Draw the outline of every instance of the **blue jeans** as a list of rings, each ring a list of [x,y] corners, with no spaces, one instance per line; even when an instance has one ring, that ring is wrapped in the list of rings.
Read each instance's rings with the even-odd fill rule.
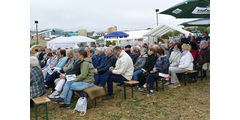
[[[144,71],[140,69],[136,71],[133,73],[133,78],[132,79],[136,81],[140,81],[138,79],[139,75]]]
[[[153,90],[154,84],[154,80],[157,80],[159,77],[160,79],[159,72],[157,72],[155,73],[149,74],[147,78],[146,83],[150,84],[150,90]]]
[[[111,74],[108,80],[107,79],[108,90],[108,94],[109,96],[113,95],[113,82],[116,82],[121,83],[125,81],[129,81],[121,75],[112,74],[112,76]]]
[[[95,78],[94,84],[100,87],[104,87],[106,83],[106,82],[112,74],[108,69],[107,71],[102,74],[97,74],[93,77]]]
[[[58,77],[59,79],[60,72],[59,74],[56,70],[55,73],[54,71],[52,75],[49,75],[48,72],[46,76],[47,80],[46,78],[45,85],[46,85],[51,88],[55,88],[55,83],[54,82]]]
[[[67,81],[64,86],[63,92],[60,94],[60,98],[63,98],[64,99],[64,103],[66,104],[70,104],[73,92],[73,90],[78,91],[80,91],[93,86],[93,84],[91,84],[84,82]]]

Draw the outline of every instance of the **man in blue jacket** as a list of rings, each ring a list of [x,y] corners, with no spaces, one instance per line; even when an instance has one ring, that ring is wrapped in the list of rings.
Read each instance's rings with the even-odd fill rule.
[[[111,66],[115,67],[115,62],[116,64],[117,58],[116,59],[115,55],[112,54],[112,50],[111,48],[107,48],[105,51],[106,57],[107,58],[103,64],[98,67],[94,70],[95,75],[94,76],[95,79],[94,84],[100,87],[106,86],[105,85],[107,79],[105,78],[108,78],[111,72],[109,71],[108,71]]]
[[[102,47],[98,47],[97,49],[96,47],[96,53],[97,54],[93,55],[92,59],[92,63],[95,69],[96,68],[100,66],[105,62],[106,58],[106,56],[105,55]]]

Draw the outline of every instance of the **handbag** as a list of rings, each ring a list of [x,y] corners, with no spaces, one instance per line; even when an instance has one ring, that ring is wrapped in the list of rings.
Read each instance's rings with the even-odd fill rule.
[[[85,97],[80,97],[78,100],[76,105],[73,111],[72,112],[72,113],[76,113],[74,112],[76,111],[80,112],[80,116],[84,116],[86,114],[87,106],[87,98]]]

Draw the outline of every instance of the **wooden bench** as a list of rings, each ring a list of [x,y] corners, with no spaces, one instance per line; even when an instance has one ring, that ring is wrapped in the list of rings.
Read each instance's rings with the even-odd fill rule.
[[[155,79],[156,83],[156,91],[158,91],[158,82],[159,80],[162,81],[162,89],[164,92],[164,84],[167,82],[163,82],[170,79],[172,77],[170,76],[166,77],[164,77],[158,78],[156,81]]]
[[[129,86],[131,87],[132,98],[133,96],[133,87],[138,84],[139,84],[139,81],[129,80],[130,81],[125,81],[123,82],[124,92],[124,99],[126,99],[126,87]]]
[[[35,116],[36,120],[38,119],[37,109],[40,104],[45,104],[46,119],[47,120],[48,120],[48,112],[47,103],[51,101],[50,99],[49,99],[45,96],[40,96],[42,97],[34,98],[32,99],[34,103],[34,107],[35,111],[34,109],[35,112]]]
[[[186,74],[188,77],[188,81],[189,79],[189,75],[197,72],[197,70],[189,70],[185,72],[184,73],[184,86],[186,86]]]
[[[82,91],[86,93],[89,100],[94,100],[94,104],[96,107],[96,99],[100,98],[101,97],[106,95],[105,89],[103,87],[99,87],[95,85],[92,85],[94,86],[85,89]],[[80,94],[79,92],[82,92],[80,91],[76,91]]]
[[[210,63],[206,63],[202,65],[201,74],[201,80],[203,80],[203,71],[206,71],[205,75],[206,81],[207,79],[207,72],[210,71]],[[204,68],[205,66],[205,70]]]

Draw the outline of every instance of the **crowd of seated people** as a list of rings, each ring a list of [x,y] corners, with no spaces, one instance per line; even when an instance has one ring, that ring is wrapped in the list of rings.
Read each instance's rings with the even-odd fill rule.
[[[102,47],[78,49],[61,49],[53,50],[49,49],[41,50],[35,50],[36,54],[30,58],[31,76],[31,99],[45,94],[47,89],[51,88],[51,93],[47,96],[53,100],[53,102],[61,104],[60,108],[68,108],[70,105],[73,91],[81,91],[94,85],[101,87],[107,87],[107,95],[102,100],[114,99],[113,82],[119,83],[119,85],[122,85],[124,81],[134,80],[140,82],[134,89],[137,91],[146,91],[149,85],[147,96],[151,96],[154,95],[154,81],[165,76],[172,76],[165,84],[170,88],[176,88],[181,86],[178,74],[180,74],[193,69],[199,71],[191,81],[197,81],[198,73],[202,70],[204,63],[210,63],[210,38],[206,32],[203,38],[201,34],[196,39],[191,33],[187,38],[183,35],[181,38],[180,42],[170,41],[168,45],[160,43],[159,44],[155,43],[149,45],[145,43],[141,46],[134,46],[128,45],[123,47],[112,45],[108,47]],[[202,72],[206,74],[206,71]]]

